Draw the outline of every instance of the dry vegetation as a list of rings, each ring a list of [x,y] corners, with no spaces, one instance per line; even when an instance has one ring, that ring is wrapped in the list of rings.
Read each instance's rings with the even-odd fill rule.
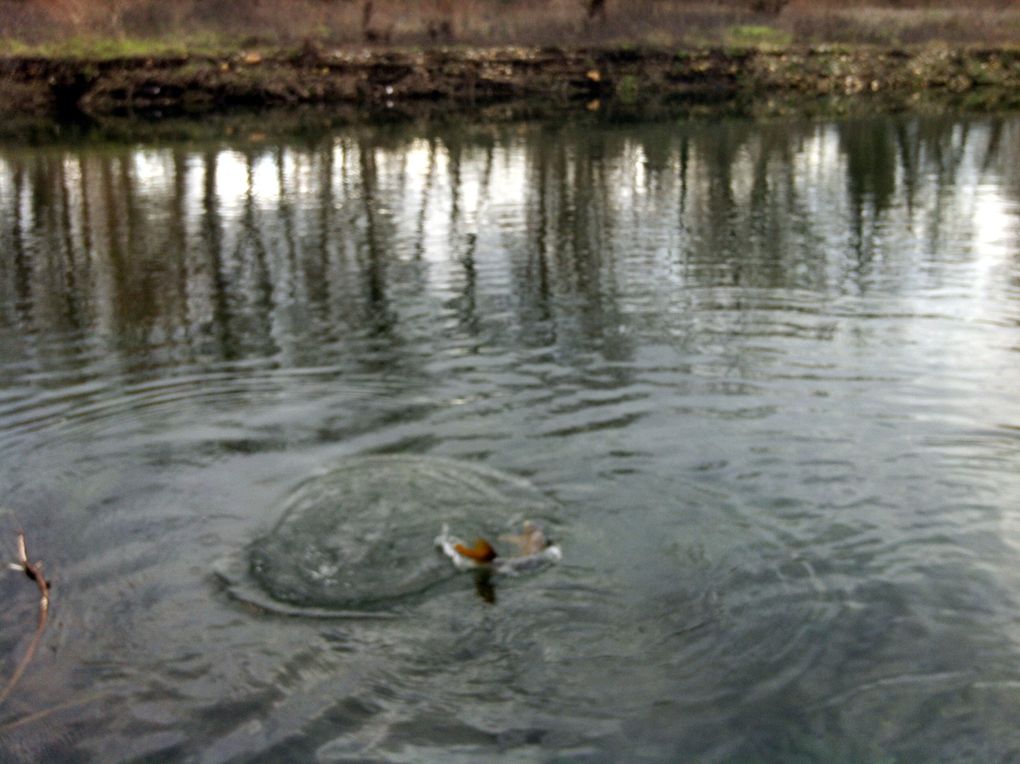
[[[631,44],[661,47],[718,45],[763,47],[822,43],[900,45],[939,41],[955,44],[1020,44],[1020,0],[987,0],[978,3],[779,0],[491,0],[133,0],[0,0],[0,44],[10,53],[38,51],[133,53],[152,48],[220,49],[256,45],[292,45],[310,42],[328,46],[464,44],[468,45]]]

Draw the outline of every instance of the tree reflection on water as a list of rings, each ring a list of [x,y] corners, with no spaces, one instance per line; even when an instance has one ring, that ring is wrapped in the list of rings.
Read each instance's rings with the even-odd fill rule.
[[[618,292],[637,288],[653,304],[678,287],[696,287],[688,299],[713,299],[711,288],[792,287],[838,294],[899,289],[923,275],[906,253],[888,248],[889,236],[908,229],[937,249],[940,239],[968,239],[987,221],[989,199],[950,191],[964,181],[973,189],[993,175],[1011,196],[998,204],[1015,206],[1020,195],[1018,122],[1001,116],[976,120],[899,117],[830,124],[799,122],[759,125],[731,120],[597,130],[542,126],[471,128],[422,135],[394,128],[344,131],[308,144],[262,143],[14,150],[0,152],[0,256],[1,321],[21,338],[52,331],[89,336],[130,365],[133,349],[155,350],[169,362],[278,356],[282,363],[301,364],[325,347],[343,344],[414,346],[417,315],[436,303],[449,313],[449,328],[483,343],[508,332],[522,342],[626,357],[629,350]]]

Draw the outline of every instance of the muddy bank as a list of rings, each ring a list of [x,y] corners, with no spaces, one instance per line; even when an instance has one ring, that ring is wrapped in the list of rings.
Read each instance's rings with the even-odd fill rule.
[[[468,109],[515,111],[598,110],[611,103],[617,107],[758,100],[809,102],[821,98],[918,99],[930,94],[951,94],[977,108],[1013,107],[1020,101],[1020,49],[957,49],[929,47],[917,49],[847,49],[666,51],[634,48],[588,49],[529,48],[341,51],[307,48],[295,53],[240,52],[229,56],[174,56],[89,60],[12,57],[0,60],[0,113],[11,116],[85,115],[89,116],[203,114],[240,107],[270,107],[327,104],[361,114],[411,116]]]

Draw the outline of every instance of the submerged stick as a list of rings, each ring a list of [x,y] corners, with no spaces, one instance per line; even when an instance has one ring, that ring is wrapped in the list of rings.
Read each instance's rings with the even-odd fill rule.
[[[77,698],[52,706],[0,725],[0,740],[5,735],[21,727],[41,720],[55,713],[110,697],[112,693],[106,692],[100,692],[81,698]]]
[[[24,531],[18,533],[18,562],[9,564],[12,570],[21,570],[31,580],[35,582],[40,592],[39,611],[37,625],[32,639],[25,653],[18,663],[13,674],[0,692],[0,705],[4,702],[14,690],[35,654],[47,624],[50,598],[50,584],[43,574],[41,561],[32,563],[28,556]]]

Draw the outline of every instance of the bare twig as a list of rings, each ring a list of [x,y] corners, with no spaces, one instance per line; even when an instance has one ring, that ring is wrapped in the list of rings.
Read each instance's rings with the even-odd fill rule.
[[[4,702],[13,691],[33,658],[41,641],[43,633],[47,624],[50,599],[50,583],[43,574],[41,561],[31,562],[28,556],[24,531],[18,533],[18,562],[9,564],[11,569],[23,571],[30,580],[35,582],[40,592],[39,611],[37,625],[32,639],[10,678],[0,692],[0,705]]]
[[[109,692],[101,692],[84,697],[71,700],[27,715],[9,722],[0,725],[0,736],[5,735],[21,727],[41,720],[55,713],[111,697]]]

